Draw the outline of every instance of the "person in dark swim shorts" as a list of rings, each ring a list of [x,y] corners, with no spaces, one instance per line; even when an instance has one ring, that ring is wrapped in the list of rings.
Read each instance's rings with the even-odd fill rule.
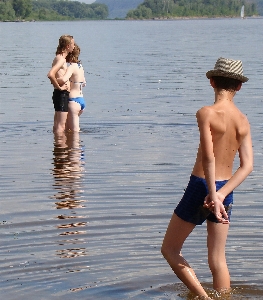
[[[205,179],[192,175],[191,176],[188,185],[183,196],[181,200],[174,211],[174,213],[184,221],[192,223],[196,225],[200,225],[206,220],[213,222],[219,223],[213,212],[211,212],[208,208],[204,207],[204,200],[208,193],[208,188]],[[229,222],[231,214],[233,201],[233,190],[230,194],[225,197],[223,204],[227,213]],[[222,181],[216,181],[216,190],[218,190],[227,183],[227,179]]]
[[[220,57],[217,61],[213,70],[208,71],[206,75],[214,91],[213,104],[204,106],[197,111],[196,116],[199,132],[199,145],[195,162],[191,173],[190,180],[183,196],[173,213],[163,240],[161,251],[171,268],[177,276],[198,299],[211,299],[199,281],[193,269],[182,255],[182,249],[185,241],[196,226],[201,224],[206,220],[207,237],[208,263],[213,279],[213,288],[218,292],[230,293],[231,287],[231,281],[226,259],[225,250],[229,227],[234,189],[244,181],[253,169],[253,150],[251,137],[250,124],[245,114],[240,111],[234,102],[234,97],[241,88],[242,84],[249,79],[243,75],[242,61],[229,59]],[[234,160],[239,155],[239,166],[235,171]],[[195,99],[203,97],[196,88]],[[191,82],[193,88],[197,83]]]
[[[59,38],[59,43],[57,47],[56,55],[52,63],[52,66],[50,70],[47,75],[50,81],[54,88],[53,97],[52,97],[55,110],[54,117],[54,121],[53,130],[54,134],[60,134],[65,132],[68,113],[68,97],[69,93],[68,92],[69,88],[67,84],[59,84],[57,79],[65,74],[67,70],[67,64],[66,59],[67,55],[73,51],[75,44],[73,36],[68,35],[64,35]]]

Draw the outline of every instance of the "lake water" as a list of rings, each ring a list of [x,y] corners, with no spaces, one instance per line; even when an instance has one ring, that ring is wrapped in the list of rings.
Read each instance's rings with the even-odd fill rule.
[[[0,299],[16,300],[91,299],[192,299],[160,254],[160,246],[171,215],[188,181],[198,145],[198,133],[195,117],[196,110],[213,102],[213,91],[204,74],[212,67],[219,56],[243,60],[245,74],[250,79],[236,96],[236,103],[247,115],[251,123],[255,160],[254,172],[235,192],[235,203],[226,251],[232,281],[233,293],[231,299],[263,299],[262,242],[263,235],[262,174],[263,155],[262,142],[262,56],[263,42],[261,30],[263,18],[252,19],[175,20],[171,21],[94,21],[70,22],[0,23],[1,56],[0,83],[0,168],[1,208],[0,231]],[[59,37],[63,34],[72,34],[81,48],[81,58],[86,74],[87,86],[84,91],[87,106],[81,118],[81,134],[55,139],[52,132],[53,120],[52,88],[46,76],[54,57]],[[204,225],[197,228],[186,242],[183,252],[207,290],[212,294],[212,281],[206,258],[206,229]]]

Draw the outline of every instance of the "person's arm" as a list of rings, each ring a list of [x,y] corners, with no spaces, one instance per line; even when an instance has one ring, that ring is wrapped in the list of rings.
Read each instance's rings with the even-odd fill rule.
[[[59,85],[59,84],[56,77],[57,72],[62,68],[64,63],[65,63],[64,59],[62,57],[60,58],[56,57],[53,63],[53,65],[49,72],[48,72],[47,76],[50,80],[52,85],[53,85],[55,89],[62,90],[66,89],[65,88],[65,87]]]
[[[209,107],[204,107],[198,111],[196,115],[200,134],[200,142],[202,154],[202,163],[206,181],[208,188],[209,193],[205,203],[207,202],[206,207],[212,210],[216,217],[219,222],[223,223],[227,223],[228,216],[223,205],[224,198],[216,192],[215,175],[215,158],[213,148],[213,141],[211,131],[211,122],[213,118],[213,113]]]
[[[204,107],[198,111],[196,115],[198,125],[200,134],[200,140],[202,159],[202,163],[205,176],[209,192],[210,198],[212,199],[216,196],[215,175],[215,159],[213,149],[213,143],[212,136],[210,128],[211,111],[208,107]]]
[[[84,80],[82,86],[83,87],[87,86],[86,85],[86,80],[84,76]]]
[[[84,74],[83,85],[81,86],[85,87],[86,85],[86,81],[84,67],[83,69]]]
[[[69,65],[69,67],[67,69],[66,73],[61,77],[56,80],[61,84],[65,84],[71,77],[74,71],[74,67],[73,65]]]

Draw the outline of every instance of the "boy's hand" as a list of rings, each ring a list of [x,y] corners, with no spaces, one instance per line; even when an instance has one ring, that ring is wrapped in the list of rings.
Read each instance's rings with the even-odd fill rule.
[[[217,192],[216,194],[218,198],[213,201],[211,200],[209,195],[206,196],[204,202],[204,207],[208,208],[211,212],[213,212],[219,222],[225,224],[229,224],[228,216],[223,205],[224,197],[223,195]]]

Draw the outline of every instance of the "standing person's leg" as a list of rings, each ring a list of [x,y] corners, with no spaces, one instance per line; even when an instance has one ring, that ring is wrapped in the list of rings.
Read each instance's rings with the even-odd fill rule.
[[[53,132],[56,133],[61,133],[65,131],[65,129],[67,118],[68,112],[59,111],[55,111],[54,117],[54,121]]]
[[[68,112],[68,98],[69,92],[67,91],[62,91],[55,89],[52,96],[54,108],[55,110],[54,118],[53,133],[61,133],[65,131],[66,124]]]
[[[185,221],[180,218],[175,214],[173,214],[168,227],[164,238],[162,247],[161,251],[164,257],[167,261],[178,278],[187,286],[190,291],[199,296],[203,296],[207,297],[207,294],[201,285],[195,274],[194,270],[190,266],[181,254],[181,250],[185,240],[193,230],[196,225]]]
[[[213,288],[218,291],[226,291],[230,289],[230,277],[226,261],[225,253],[225,249],[228,232],[229,224],[215,223],[216,222],[207,221],[207,230],[208,234],[207,238],[208,256],[208,260],[209,266],[213,276]]]
[[[81,109],[81,107],[79,103],[70,100],[68,106],[69,111],[68,113],[67,126],[67,130],[69,130],[73,132],[78,132],[80,131],[79,120],[79,113]]]

